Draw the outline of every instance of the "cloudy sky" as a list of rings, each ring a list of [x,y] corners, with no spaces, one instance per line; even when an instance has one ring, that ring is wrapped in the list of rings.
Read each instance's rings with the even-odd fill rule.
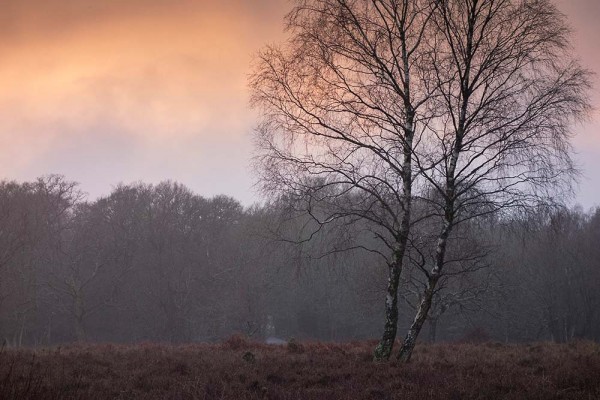
[[[58,173],[78,182],[91,198],[107,193],[119,182],[177,180],[202,195],[229,194],[248,204],[259,199],[252,189],[253,175],[248,167],[252,151],[250,136],[257,115],[248,108],[247,77],[252,56],[265,44],[282,39],[283,17],[290,4],[285,0],[2,0],[0,22],[0,165],[2,179],[29,180],[48,173]],[[600,0],[560,0],[556,3],[568,17],[575,31],[574,43],[584,65],[600,73]],[[596,111],[589,123],[578,127],[575,145],[584,175],[576,201],[586,208],[600,204],[600,114]],[[600,83],[593,90],[594,103],[600,107]]]

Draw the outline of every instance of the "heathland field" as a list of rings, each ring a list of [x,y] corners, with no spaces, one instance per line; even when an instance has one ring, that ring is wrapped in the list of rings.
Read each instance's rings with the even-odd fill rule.
[[[373,342],[357,342],[341,344],[292,342],[281,346],[271,346],[250,342],[240,337],[233,337],[220,344],[197,344],[174,346],[148,343],[137,345],[86,345],[33,349],[3,349],[0,358],[0,399],[320,399],[596,399],[600,399],[600,345],[592,342],[579,342],[568,344],[543,343],[508,345],[493,342],[476,344],[454,343],[417,346],[410,364],[388,363],[373,363],[372,357]]]

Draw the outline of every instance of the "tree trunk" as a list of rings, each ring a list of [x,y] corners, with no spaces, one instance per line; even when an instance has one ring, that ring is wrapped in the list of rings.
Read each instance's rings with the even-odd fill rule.
[[[377,361],[383,361],[388,360],[392,352],[397,332],[398,316],[398,296],[397,292],[398,288],[401,269],[397,262],[389,265],[389,272],[385,307],[386,319],[383,336],[376,348],[374,354],[374,359]]]
[[[409,362],[415,346],[417,338],[426,320],[433,301],[433,297],[435,293],[435,289],[445,262],[445,258],[448,238],[453,228],[453,218],[452,213],[448,211],[452,209],[453,205],[451,202],[446,205],[446,221],[438,239],[435,258],[435,266],[429,274],[427,286],[424,292],[414,320],[406,336],[398,356],[398,360],[405,362]]]
[[[22,345],[24,332],[25,330],[25,319],[26,321],[25,313],[23,313],[23,318],[22,316],[21,324],[19,332],[18,341],[18,347],[21,347]]]
[[[436,318],[430,318],[429,323],[429,339],[430,343],[435,343],[436,341],[437,331],[438,317],[434,317]]]
[[[51,313],[49,318],[48,321],[45,338],[46,343],[44,343],[48,346],[49,346],[51,342],[52,326],[52,318],[54,314],[55,313]]]
[[[397,248],[394,255],[394,260],[389,266],[388,284],[386,292],[386,300],[385,305],[386,315],[386,319],[383,336],[380,342],[375,349],[374,356],[374,361],[384,361],[388,360],[392,352],[397,333],[398,317],[398,289],[400,277],[402,271],[404,255],[407,247],[411,220],[412,190],[412,146],[414,134],[414,112],[409,104],[405,104],[408,111],[407,122],[407,126],[405,130],[405,138],[406,142],[403,151],[402,180],[403,180],[402,197],[402,203],[403,213],[397,238]]]
[[[77,341],[81,342],[85,341],[86,337],[85,329],[83,324],[84,316],[84,310],[83,299],[81,294],[78,290],[75,294],[74,303],[75,330],[75,332]]]
[[[398,360],[405,362],[409,362],[415,346],[417,338],[427,318],[428,313],[431,307],[433,296],[437,282],[437,278],[434,277],[429,280],[428,286],[420,303],[414,320],[409,330],[406,335],[402,346],[398,355]]]

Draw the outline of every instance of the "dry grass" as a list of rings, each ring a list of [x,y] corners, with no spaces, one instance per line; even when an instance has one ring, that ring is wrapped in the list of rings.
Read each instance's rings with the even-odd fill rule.
[[[376,364],[371,361],[374,343],[363,342],[342,344],[296,343],[290,346],[269,346],[248,342],[240,337],[234,337],[218,345],[199,344],[180,346],[142,344],[133,346],[117,345],[75,345],[61,348],[5,350],[0,355],[0,399],[277,399],[572,399],[600,399],[600,345],[589,342],[580,342],[567,345],[546,344],[506,345],[495,343],[422,345],[417,347],[412,362],[406,366],[395,363]]]

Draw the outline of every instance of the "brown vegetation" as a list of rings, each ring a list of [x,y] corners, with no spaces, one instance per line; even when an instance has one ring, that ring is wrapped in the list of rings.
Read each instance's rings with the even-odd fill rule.
[[[311,399],[537,399],[600,399],[600,345],[592,342],[578,342],[566,345],[549,344],[507,345],[491,342],[478,344],[462,343],[418,346],[413,361],[406,365],[395,363],[372,363],[372,349],[375,343],[359,342],[342,344],[293,342],[293,346],[270,346],[248,342],[239,336],[216,345],[200,344],[173,346],[147,343],[134,346],[116,345],[85,345],[40,349],[4,349],[0,357],[0,398],[59,399]]]

